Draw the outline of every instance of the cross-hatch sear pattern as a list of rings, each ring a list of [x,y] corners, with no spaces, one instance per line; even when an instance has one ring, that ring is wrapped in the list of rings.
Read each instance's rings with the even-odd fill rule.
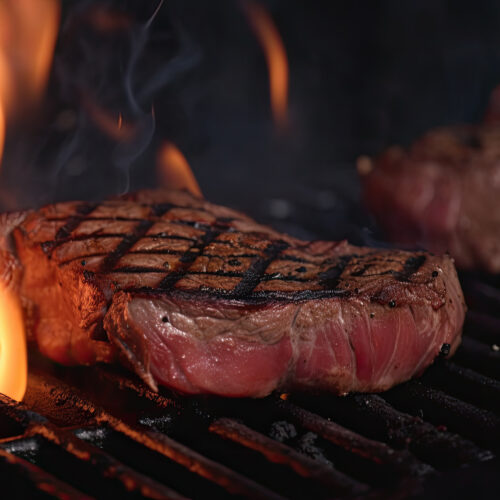
[[[255,223],[242,214],[225,209],[221,215],[218,207],[185,194],[172,202],[148,203],[131,200],[113,200],[100,203],[61,203],[43,208],[37,213],[31,230],[29,219],[26,225],[27,234],[34,243],[40,243],[47,257],[62,267],[78,265],[89,279],[95,277],[109,283],[113,289],[156,293],[172,290],[207,293],[215,296],[246,300],[319,298],[333,296],[347,296],[358,293],[376,278],[386,277],[392,281],[409,282],[426,262],[426,253],[412,254],[394,251],[373,251],[357,248],[351,253],[346,253],[347,243],[305,242],[281,235]],[[430,282],[434,277],[430,269],[423,278]]]

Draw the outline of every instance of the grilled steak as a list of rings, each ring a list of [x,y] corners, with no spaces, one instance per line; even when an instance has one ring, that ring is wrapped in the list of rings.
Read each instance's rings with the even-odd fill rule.
[[[97,203],[59,203],[21,215],[3,216],[4,228],[12,227],[10,244],[24,270],[16,282],[24,301],[28,323],[42,353],[64,364],[88,364],[122,358],[154,389],[159,383],[187,393],[209,393],[227,396],[263,396],[278,388],[309,387],[337,392],[384,390],[425,370],[444,346],[451,355],[459,344],[465,305],[451,258],[420,253],[353,247],[346,242],[300,241],[260,225],[245,215],[178,191],[143,191],[123,198]],[[20,267],[5,258],[4,268]],[[3,276],[15,275],[3,269]]]
[[[500,125],[464,126],[431,131],[419,140],[406,152],[399,148],[391,148],[372,163],[364,157],[358,164],[364,189],[364,198],[367,205],[391,239],[400,244],[426,248],[436,253],[450,252],[459,267],[466,269],[477,268],[493,273],[500,273],[500,211],[496,209],[500,198]]]

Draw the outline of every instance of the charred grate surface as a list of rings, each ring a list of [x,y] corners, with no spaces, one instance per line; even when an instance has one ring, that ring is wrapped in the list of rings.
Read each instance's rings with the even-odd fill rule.
[[[465,341],[453,360],[440,359],[421,377],[379,395],[351,395],[344,397],[304,394],[275,394],[261,400],[236,400],[205,397],[183,397],[166,390],[156,394],[126,371],[114,366],[67,368],[55,366],[34,352],[30,353],[30,369],[28,391],[22,404],[0,395],[0,473],[7,481],[1,486],[5,492],[14,487],[20,497],[75,498],[99,498],[104,495],[120,498],[354,498],[358,499],[424,495],[428,484],[437,484],[450,473],[467,474],[467,470],[484,470],[498,462],[500,447],[500,381],[498,375],[498,353],[492,341],[497,318],[473,311],[467,318]],[[255,259],[255,276],[259,278],[265,270],[265,258]],[[281,250],[277,246],[266,253],[273,259]]]

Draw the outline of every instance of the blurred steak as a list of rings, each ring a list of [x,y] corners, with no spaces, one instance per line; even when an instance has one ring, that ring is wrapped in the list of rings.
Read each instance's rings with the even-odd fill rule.
[[[414,253],[355,247],[346,242],[300,241],[260,225],[241,213],[210,203],[181,191],[144,191],[122,198],[95,204],[76,202],[54,204],[23,215],[3,216],[4,228],[17,224],[11,233],[15,252],[24,270],[17,282],[31,330],[43,354],[62,363],[86,364],[113,360],[117,355],[134,369],[153,389],[162,384],[187,393],[210,393],[227,396],[263,396],[278,388],[308,387],[336,392],[384,390],[423,371],[443,349],[452,354],[459,343],[465,308],[452,260],[421,252]],[[12,259],[4,259],[3,268],[13,267]]]
[[[500,273],[500,211],[496,209],[500,195],[500,126],[496,125],[464,126],[440,129],[429,132],[416,142],[407,152],[400,148],[391,148],[372,163],[366,158],[361,159],[358,165],[363,185],[365,202],[392,241],[403,245],[423,247],[436,253],[450,252],[460,268],[468,269],[475,268],[494,273]],[[493,122],[494,116],[491,107],[488,122]]]

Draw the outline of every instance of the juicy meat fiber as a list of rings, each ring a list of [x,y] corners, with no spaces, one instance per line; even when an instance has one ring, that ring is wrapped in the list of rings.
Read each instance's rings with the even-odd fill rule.
[[[439,129],[429,132],[416,142],[408,152],[396,147],[390,149],[372,163],[365,158],[358,164],[364,189],[364,198],[368,207],[392,240],[403,245],[422,247],[439,254],[449,251],[456,261],[458,267],[465,269],[482,269],[491,273],[500,273],[500,211],[498,205],[500,198],[500,125],[465,126]]]
[[[2,247],[15,253],[21,265],[12,258],[3,260],[2,276],[21,276],[11,280],[23,298],[28,323],[42,353],[65,364],[88,364],[120,358],[154,389],[159,383],[186,393],[209,393],[227,396],[263,397],[275,389],[314,388],[342,394],[351,391],[382,391],[423,371],[435,358],[446,343],[451,355],[459,344],[465,308],[452,259],[421,252],[410,252],[353,247],[346,242],[300,241],[260,225],[241,213],[210,203],[181,191],[144,191],[98,204],[75,202],[54,204],[22,215],[3,216],[2,224],[8,233]]]

